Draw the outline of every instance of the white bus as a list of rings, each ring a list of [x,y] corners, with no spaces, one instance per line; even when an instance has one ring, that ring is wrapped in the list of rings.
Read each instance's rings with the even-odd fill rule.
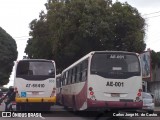
[[[57,76],[56,74],[56,100],[57,104],[62,104],[61,98],[62,96],[61,92],[62,88],[61,75],[62,74],[58,74]]]
[[[47,111],[50,110],[50,106],[56,103],[56,69],[55,62],[50,60],[38,59],[25,59],[16,62],[15,71],[14,83],[14,87],[16,92],[16,96],[17,110],[21,111],[30,110],[34,110],[34,108],[36,108],[35,110],[43,110]]]
[[[142,76],[139,57],[138,58],[138,54],[132,52],[118,51],[93,51],[88,54],[64,70],[63,70],[61,75],[62,79],[62,92],[61,90],[62,97],[61,101],[64,106],[73,108],[75,110],[100,109],[108,109],[112,110],[127,109],[141,109],[143,104],[142,101],[141,90],[142,92]]]

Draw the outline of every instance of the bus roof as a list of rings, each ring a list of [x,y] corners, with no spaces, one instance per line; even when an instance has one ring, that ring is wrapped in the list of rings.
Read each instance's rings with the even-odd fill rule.
[[[125,54],[129,53],[127,54],[133,54],[138,55],[138,54],[134,52],[122,51],[111,51],[105,50],[107,51],[92,51],[81,58],[72,64],[62,71],[62,73],[73,67],[82,61],[88,58],[92,55],[96,53],[116,53],[114,52],[119,53],[127,53]]]
[[[53,61],[54,63],[54,60],[41,59],[23,59],[21,60],[17,60],[20,61],[47,61],[45,62],[50,61],[48,62]]]

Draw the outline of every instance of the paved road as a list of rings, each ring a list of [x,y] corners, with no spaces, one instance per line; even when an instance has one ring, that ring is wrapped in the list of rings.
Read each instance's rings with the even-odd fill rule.
[[[44,113],[43,112],[42,117],[37,117],[23,118],[23,119],[24,120],[71,120],[69,119],[74,120],[160,120],[160,117],[124,117],[126,114],[125,112],[121,112],[117,114],[114,114],[115,115],[117,115],[117,117],[111,117],[111,115],[113,115],[113,113],[108,114],[104,113],[106,114],[99,114],[95,116],[95,114],[93,113],[91,114],[95,117],[87,117],[83,115],[78,113],[79,114],[69,111],[66,110],[61,106],[56,105],[51,108],[51,112],[49,113]],[[0,118],[0,120],[18,120],[22,119],[21,117],[17,117],[13,118]],[[3,111],[5,107],[4,103],[3,105],[2,103],[0,106],[0,111]],[[128,115],[132,116],[132,115],[136,113],[128,113]],[[123,114],[123,117],[118,117],[118,116],[122,116]],[[139,115],[141,116],[141,112]],[[88,112],[87,114],[89,115]],[[144,114],[146,114],[145,112]],[[109,115],[110,117],[108,117]]]

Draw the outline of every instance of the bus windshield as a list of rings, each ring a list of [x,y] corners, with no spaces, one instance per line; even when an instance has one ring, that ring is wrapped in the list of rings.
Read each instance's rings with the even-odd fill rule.
[[[27,79],[25,78],[32,77],[31,79],[37,77],[38,77],[38,79],[41,77],[55,77],[55,69],[54,64],[50,61],[19,61],[17,66],[16,77],[21,77]]]
[[[117,53],[95,53],[92,58],[91,63],[91,74],[96,74],[102,76],[102,77],[120,79],[128,78],[134,76],[140,76],[140,64],[138,58],[135,54],[131,54]]]

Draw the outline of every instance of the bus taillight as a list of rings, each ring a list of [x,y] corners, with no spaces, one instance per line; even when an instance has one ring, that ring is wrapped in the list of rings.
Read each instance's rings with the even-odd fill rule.
[[[50,97],[56,96],[56,88],[53,88],[53,90]]]
[[[57,88],[53,88],[53,91],[57,90],[55,89]]]
[[[139,89],[137,95],[139,98],[141,95],[142,89]]]
[[[142,89],[139,89],[139,92],[142,92]]]
[[[140,98],[141,94],[140,91],[139,93],[138,91],[137,96],[139,96]]]
[[[94,89],[91,87],[89,87],[89,91],[92,91]]]
[[[94,95],[94,92],[92,91],[91,90],[90,95]]]
[[[18,90],[16,86],[14,89],[15,94],[16,92],[16,97],[20,97],[18,93]]]
[[[14,90],[14,92],[18,93],[17,87],[15,87]]]
[[[91,87],[89,87],[89,92],[90,90],[89,95],[90,93],[90,97],[92,100],[96,100],[93,90],[93,88]]]

